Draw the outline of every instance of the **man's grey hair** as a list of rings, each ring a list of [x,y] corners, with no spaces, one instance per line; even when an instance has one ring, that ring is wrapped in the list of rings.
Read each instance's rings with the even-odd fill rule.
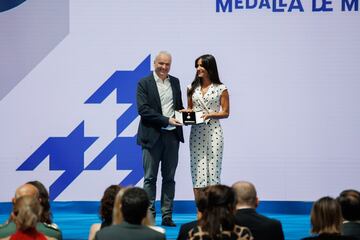
[[[159,52],[156,56],[154,61],[156,61],[159,56],[161,55],[165,55],[171,58],[169,59],[173,59],[172,58],[171,54],[167,51],[162,50],[162,51]]]

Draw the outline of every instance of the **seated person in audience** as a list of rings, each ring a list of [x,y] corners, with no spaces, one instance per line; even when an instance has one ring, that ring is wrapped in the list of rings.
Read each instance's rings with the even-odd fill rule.
[[[342,235],[349,236],[353,236],[360,240],[360,194],[358,191],[354,190],[346,190],[342,192],[341,192],[338,198],[337,199],[340,204],[342,210],[343,220],[342,226],[341,231],[342,229]]]
[[[255,187],[252,183],[244,181],[240,181],[233,184],[232,188],[234,189],[236,195],[237,201],[235,218],[236,218],[238,224],[249,228],[253,235],[254,239],[259,240],[265,240],[269,239],[274,240],[284,240],[284,236],[281,223],[277,220],[269,218],[256,212],[256,209],[259,203]]]
[[[122,188],[118,193],[115,199],[114,207],[113,212],[113,225],[122,223],[123,221],[123,219],[121,211],[121,201],[123,193],[128,189],[130,188],[128,187],[124,188]],[[153,216],[150,211],[150,209],[148,209],[147,215],[142,222],[142,225],[147,226],[151,228],[164,234],[165,234],[165,229],[161,227],[157,226],[154,226],[154,221]]]
[[[200,219],[205,208],[206,207],[207,197],[205,193],[207,188],[206,187],[204,188],[199,189],[199,190],[197,193],[197,198],[195,199],[197,210],[197,220],[182,224],[179,231],[178,235],[177,240],[187,240],[189,231],[198,225],[198,219]]]
[[[152,229],[147,226],[143,225],[143,223],[146,218],[148,213],[149,203],[149,198],[146,192],[142,189],[137,187],[133,187],[125,190],[121,198],[121,212],[123,221],[119,224],[113,225],[102,229],[96,233],[95,238],[97,240],[111,240],[115,239],[130,240],[159,240],[166,239],[164,234]]]
[[[26,183],[32,185],[37,188],[39,195],[39,200],[43,210],[42,209],[41,222],[49,224],[53,224],[52,219],[52,215],[50,207],[49,193],[48,192],[44,185],[41,182],[37,181],[30,181]]]
[[[5,238],[2,238],[2,240],[50,240],[54,240],[54,238],[47,237],[42,233],[36,230],[36,225],[40,220],[41,216],[42,208],[38,199],[31,196],[23,196],[19,198],[18,197],[14,205],[12,214],[12,218],[16,226],[16,232]]]
[[[198,225],[189,231],[188,235],[188,239],[193,240],[197,239],[212,240],[252,240],[253,238],[249,228],[237,225],[234,214],[235,212],[236,201],[235,194],[232,188],[224,185],[213,185],[206,188],[205,194],[207,197],[206,205],[201,215],[201,217],[198,221]]]
[[[324,240],[355,240],[355,238],[347,236],[342,236],[340,232],[341,223],[342,221],[342,217],[341,208],[338,202],[334,199],[330,197],[322,197],[314,203],[311,212],[311,226],[312,224],[311,232],[314,236],[303,238],[303,240],[309,240],[313,239]]]
[[[42,224],[37,227],[41,228],[45,235],[56,238],[57,239],[61,239],[61,232],[58,226],[52,220],[52,214],[50,206],[50,199],[49,194],[47,190],[43,184],[39,181],[34,180],[36,181],[30,181],[26,183],[32,185],[37,188],[39,195],[39,200],[42,207],[42,213],[40,221]]]
[[[114,206],[115,198],[118,192],[120,191],[121,187],[118,185],[110,185],[104,192],[103,196],[101,200],[100,211],[100,217],[102,222],[94,224],[91,226],[88,239],[93,240],[95,237],[96,232],[105,227],[112,225],[113,217],[113,210]]]
[[[122,197],[125,191],[131,187],[124,187],[120,189],[120,190],[117,194],[114,201],[113,216],[112,226],[113,225],[120,224],[124,221],[123,220],[121,209],[121,203]]]
[[[32,184],[27,183],[16,189],[16,190],[14,198],[12,199],[13,207],[18,199],[23,196],[29,196],[37,199],[41,202],[41,197],[37,188]],[[37,224],[36,227],[37,231],[41,232],[47,236],[60,240],[62,239],[62,235],[60,230],[54,226],[48,224],[40,220]],[[0,238],[2,238],[7,237],[16,232],[16,226],[13,220],[13,215],[11,215],[9,221],[5,224],[0,227]],[[44,216],[41,216],[41,220],[42,218]]]

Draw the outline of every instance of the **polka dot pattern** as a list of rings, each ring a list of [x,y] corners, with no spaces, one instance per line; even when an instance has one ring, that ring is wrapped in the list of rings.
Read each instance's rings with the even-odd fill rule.
[[[192,179],[194,188],[202,188],[211,185],[220,184],[221,167],[222,163],[223,149],[223,133],[219,119],[212,119],[206,124],[193,125],[191,128],[190,137],[190,158]],[[220,112],[220,97],[222,93],[226,88],[224,84],[218,85],[212,84],[204,95],[202,95],[200,87],[196,88],[192,96],[193,108],[194,111],[205,111],[202,106],[204,105],[212,112]],[[199,104],[200,100],[204,104]]]

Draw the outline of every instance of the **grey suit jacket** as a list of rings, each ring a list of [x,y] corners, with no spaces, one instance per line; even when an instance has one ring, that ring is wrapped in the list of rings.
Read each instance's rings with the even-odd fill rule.
[[[96,233],[95,238],[97,240],[112,240],[116,239],[127,240],[162,240],[166,239],[165,235],[161,233],[149,228],[149,227],[142,225],[138,225],[132,224],[125,222],[122,223],[117,225],[115,225],[109,226],[102,229]]]
[[[138,129],[137,140],[138,144],[145,148],[151,148],[155,144],[158,139],[160,135],[161,128],[168,126],[169,118],[162,115],[161,103],[159,93],[152,72],[150,75],[142,79],[138,82],[137,93],[137,104],[138,112],[141,117]],[[182,101],[181,90],[179,80],[175,77],[169,75],[173,94],[173,99],[174,109],[177,110],[183,109],[183,105]],[[176,131],[179,141],[184,142],[182,127],[177,127]]]

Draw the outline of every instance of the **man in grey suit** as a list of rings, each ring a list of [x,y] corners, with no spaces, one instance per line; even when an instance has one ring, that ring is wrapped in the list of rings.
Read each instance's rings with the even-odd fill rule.
[[[154,63],[154,71],[148,76],[139,81],[137,89],[137,102],[138,112],[141,117],[138,130],[137,139],[137,143],[142,146],[142,151],[144,171],[144,189],[148,194],[150,201],[150,210],[155,218],[156,184],[159,166],[160,164],[162,178],[161,201],[162,225],[167,226],[176,226],[172,219],[173,202],[175,193],[175,173],[178,163],[178,155],[179,143],[184,141],[181,123],[174,118],[175,110],[179,110],[183,109],[180,84],[178,78],[169,75],[171,64],[171,55],[163,51],[156,56]]]
[[[115,239],[130,240],[162,240],[166,239],[165,235],[150,228],[148,226],[142,225],[142,222],[146,217],[148,209],[149,199],[146,192],[143,189],[136,187],[130,188],[125,191],[121,199],[121,210],[124,221],[120,224],[109,226],[102,229],[96,233],[95,238],[97,240],[111,240]]]
[[[232,185],[237,197],[237,204],[236,208],[237,210],[235,215],[236,219],[238,225],[245,226],[249,228],[253,235],[254,239],[259,240],[284,240],[284,236],[281,223],[278,220],[269,218],[256,212],[257,207],[259,202],[256,191],[255,187],[252,183],[243,181],[239,181]]]

